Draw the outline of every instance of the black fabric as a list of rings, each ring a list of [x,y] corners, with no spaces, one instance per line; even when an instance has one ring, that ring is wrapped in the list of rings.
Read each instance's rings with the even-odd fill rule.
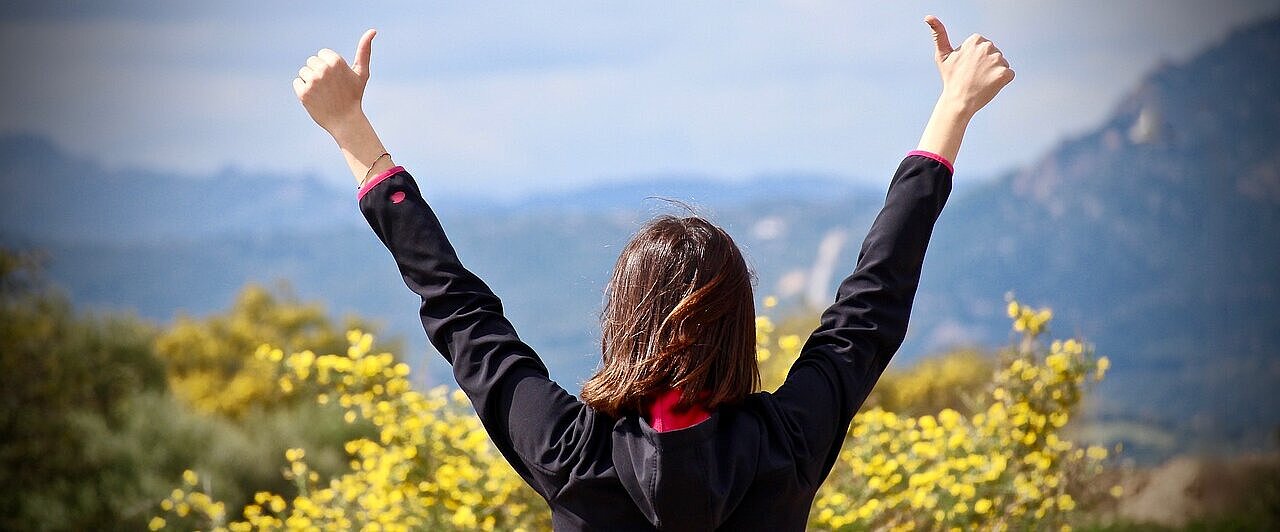
[[[469,397],[491,439],[520,475],[548,501],[556,530],[803,530],[815,492],[832,468],[851,420],[904,338],[928,240],[951,189],[951,171],[932,158],[908,154],[893,175],[885,203],[862,246],[855,271],[839,285],[834,304],[827,308],[781,387],[775,393],[757,392],[740,404],[717,408],[706,421],[685,429],[658,433],[641,417],[614,418],[590,409],[551,379],[543,363],[504,317],[501,303],[484,282],[463,266],[411,175],[403,170],[375,186],[360,201],[361,211],[394,258],[408,287],[422,298],[420,317],[430,341],[451,363],[457,383]],[[399,204],[390,198],[399,191],[405,196]]]

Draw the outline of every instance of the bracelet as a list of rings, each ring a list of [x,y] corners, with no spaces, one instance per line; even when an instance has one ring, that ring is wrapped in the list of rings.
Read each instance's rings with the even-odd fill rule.
[[[384,152],[376,158],[371,164],[369,168],[363,178],[357,186],[357,189],[362,188],[364,184],[368,179],[370,173],[379,161],[384,157],[388,157],[391,155],[387,152]]]

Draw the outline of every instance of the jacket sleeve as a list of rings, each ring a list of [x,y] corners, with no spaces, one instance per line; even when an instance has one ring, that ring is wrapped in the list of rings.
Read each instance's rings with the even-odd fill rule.
[[[500,300],[482,280],[462,265],[433,210],[428,206],[412,176],[401,167],[395,167],[371,179],[359,192],[359,207],[375,233],[391,253],[407,286],[421,297],[420,318],[430,341],[452,366],[456,381],[468,396],[488,434],[502,454],[529,483],[545,497],[557,490],[556,479],[580,439],[587,410],[582,403],[550,379],[545,365],[530,347],[523,342],[504,315]]]
[[[904,339],[926,249],[933,227],[951,190],[952,174],[950,163],[935,154],[913,151],[904,158],[892,179],[885,202],[862,245],[855,270],[839,286],[834,303],[822,313],[820,324],[808,339],[782,386],[772,395],[780,419],[784,423],[803,473],[814,483],[820,483],[831,469],[852,419]]]

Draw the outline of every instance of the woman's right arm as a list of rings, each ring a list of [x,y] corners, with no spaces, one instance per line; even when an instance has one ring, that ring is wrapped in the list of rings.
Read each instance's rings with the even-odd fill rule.
[[[934,32],[937,62],[944,87],[916,150],[909,152],[893,176],[884,205],[862,245],[854,272],[841,283],[834,303],[823,313],[820,324],[804,345],[784,384],[773,396],[781,417],[791,428],[795,452],[808,460],[813,482],[820,482],[833,464],[850,421],[904,339],[926,249],[936,221],[952,188],[952,166],[970,118],[1012,80],[1013,73],[992,43],[976,34],[952,50],[941,22],[932,16],[925,18]]]
[[[452,366],[455,379],[468,396],[488,434],[517,472],[545,497],[554,492],[562,477],[559,472],[578,455],[574,450],[587,412],[583,404],[552,380],[539,356],[519,337],[504,313],[501,300],[459,259],[442,226],[409,172],[381,156],[386,150],[360,107],[368,75],[369,53],[374,31],[370,30],[362,37],[351,68],[334,52],[325,48],[309,58],[294,82],[295,92],[314,120],[334,137],[359,185],[357,196],[361,212],[393,257],[407,287],[421,297],[420,317],[428,338]]]

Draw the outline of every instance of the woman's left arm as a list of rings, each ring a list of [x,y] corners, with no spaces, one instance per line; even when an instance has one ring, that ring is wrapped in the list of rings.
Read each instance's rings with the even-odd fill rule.
[[[294,81],[295,92],[313,119],[336,139],[360,187],[358,196],[361,212],[394,258],[406,285],[421,297],[420,317],[428,338],[453,367],[455,379],[469,398],[494,443],[519,473],[544,495],[555,492],[560,470],[572,456],[587,413],[582,403],[549,378],[547,369],[535,352],[517,336],[515,329],[503,314],[501,301],[479,277],[463,266],[439,222],[411,175],[382,155],[386,150],[360,107],[368,75],[369,50],[374,31],[370,29],[361,39],[354,64],[350,67],[334,52],[325,48],[309,59]]]

